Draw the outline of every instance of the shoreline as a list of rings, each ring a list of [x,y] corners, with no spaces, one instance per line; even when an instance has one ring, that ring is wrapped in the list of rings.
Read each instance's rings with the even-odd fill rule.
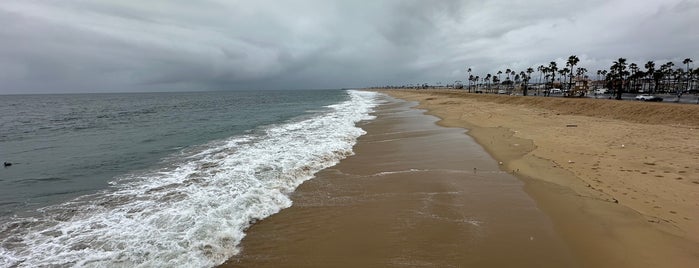
[[[699,264],[699,169],[696,165],[699,153],[699,141],[690,137],[696,137],[697,118],[686,118],[686,111],[699,109],[669,104],[655,104],[650,110],[646,103],[631,103],[619,105],[606,101],[592,103],[588,100],[498,96],[434,90],[376,90],[397,98],[421,103],[416,107],[442,119],[437,123],[442,126],[463,128],[494,158],[501,162],[503,170],[511,172],[525,183],[525,191],[533,197],[541,209],[552,218],[557,231],[583,263],[600,267],[692,267]],[[665,114],[653,116],[653,109],[665,109]],[[684,113],[676,122],[666,119]],[[670,135],[671,140],[656,141],[664,135]],[[643,142],[649,140],[662,144],[657,146]]]
[[[554,229],[552,222],[537,206],[534,200],[523,190],[524,184],[512,175],[501,171],[498,163],[461,129],[440,127],[436,123],[438,118],[424,114],[424,110],[413,109],[417,103],[394,99],[386,96],[391,102],[376,109],[377,119],[360,124],[367,134],[359,138],[354,148],[355,154],[341,161],[338,165],[319,172],[314,179],[306,181],[292,194],[293,206],[252,225],[240,246],[242,251],[220,267],[384,267],[427,266],[526,267],[585,267],[574,255]]]

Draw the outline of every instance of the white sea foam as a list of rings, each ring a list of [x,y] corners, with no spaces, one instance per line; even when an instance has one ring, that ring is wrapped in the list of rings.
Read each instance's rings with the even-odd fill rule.
[[[227,140],[212,143],[197,152],[190,152],[183,155],[170,167],[115,181],[115,190],[80,198],[68,203],[43,209],[43,216],[32,218],[16,218],[0,226],[0,267],[75,266],[84,267],[207,267],[219,264],[240,251],[237,246],[244,236],[244,231],[253,223],[292,205],[288,195],[299,185],[319,171],[335,164],[352,153],[352,148],[357,138],[366,132],[355,126],[358,121],[372,119],[370,113],[378,103],[376,93],[349,91],[350,100],[330,107],[328,111],[313,117],[268,127],[260,133],[234,137]]]
[[[383,176],[397,174],[411,173],[418,172],[422,172],[429,171],[429,170],[411,169],[407,170],[393,171],[390,171],[380,172],[374,175],[377,176]]]

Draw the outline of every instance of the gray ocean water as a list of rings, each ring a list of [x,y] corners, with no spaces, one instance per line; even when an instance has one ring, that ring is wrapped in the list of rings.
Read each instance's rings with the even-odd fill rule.
[[[0,161],[13,163],[8,167],[0,167],[0,267],[12,266],[163,267],[173,266],[206,267],[220,263],[239,251],[237,246],[249,225],[291,205],[288,195],[300,184],[322,169],[333,165],[350,154],[357,137],[365,133],[356,125],[359,121],[371,119],[370,112],[378,103],[376,93],[336,90],[295,90],[291,91],[246,91],[178,93],[28,95],[0,96]]]
[[[154,167],[165,156],[187,147],[255,130],[259,126],[275,124],[343,100],[348,96],[339,90],[314,90],[310,91],[252,91],[173,93],[111,94],[19,95],[0,96],[0,161],[13,163],[10,167],[0,169],[0,216],[18,213],[31,213],[31,209],[67,200],[83,194],[107,188],[115,176]]]

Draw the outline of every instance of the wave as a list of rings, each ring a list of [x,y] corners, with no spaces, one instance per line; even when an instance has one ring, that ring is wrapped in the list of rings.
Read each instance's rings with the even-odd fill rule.
[[[292,205],[289,195],[303,182],[313,177],[316,172],[336,164],[342,159],[353,154],[352,147],[364,131],[355,125],[360,121],[373,119],[370,112],[378,104],[377,93],[354,91],[348,91],[349,100],[329,107],[327,111],[311,117],[276,125],[268,126],[258,133],[242,135],[204,145],[200,149],[169,157],[172,164],[168,167],[114,180],[112,190],[82,197],[63,204],[40,209],[40,216],[25,218],[11,218],[0,227],[0,267],[70,266],[93,267],[166,267],[173,266],[208,267],[220,264],[239,252],[238,245],[245,235],[244,231],[255,222]]]

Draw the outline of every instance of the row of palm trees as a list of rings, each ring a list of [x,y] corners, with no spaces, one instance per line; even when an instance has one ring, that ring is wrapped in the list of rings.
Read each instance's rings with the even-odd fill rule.
[[[663,64],[657,69],[654,61],[647,61],[644,66],[645,70],[641,70],[639,66],[635,63],[627,64],[625,58],[620,58],[613,63],[608,72],[605,70],[598,70],[598,76],[604,77],[607,85],[616,90],[618,100],[620,97],[621,93],[631,91],[647,91],[651,93],[674,93],[680,96],[684,93],[692,91],[693,86],[693,82],[699,78],[699,69],[691,69],[690,64],[694,61],[690,58],[686,58],[681,62],[686,66],[673,69],[675,64],[670,61]]]
[[[683,60],[684,68],[672,69],[676,65],[670,61],[657,68],[654,61],[648,61],[644,66],[646,70],[642,70],[636,63],[627,63],[627,59],[619,58],[612,63],[608,70],[597,70],[597,87],[601,85],[614,91],[617,99],[621,99],[622,92],[632,92],[645,91],[653,93],[675,93],[679,95],[692,89],[693,81],[699,79],[699,69],[691,69],[690,65],[693,61],[689,58]],[[558,78],[559,83],[569,89],[574,84],[574,80],[589,80],[588,69],[578,66],[580,59],[575,55],[571,55],[567,60],[564,68],[560,68],[555,60],[546,65],[540,65],[535,70],[539,72],[538,84],[549,88],[554,86]],[[501,80],[502,71],[498,71],[495,76],[489,73],[484,76],[472,75],[472,68],[466,69],[469,75],[467,88],[470,92],[474,87],[479,88],[485,87],[487,91],[493,91],[492,85],[497,85],[498,90],[502,84],[510,88],[516,83],[522,82],[523,95],[528,95],[528,89],[534,68],[530,67],[523,71],[517,72],[507,68],[504,73],[506,76],[505,81]]]
[[[553,85],[556,80],[556,73],[560,74],[559,81],[569,75],[569,84],[571,84],[574,76],[584,76],[587,72],[587,68],[574,68],[580,60],[577,56],[573,55],[568,58],[565,68],[559,69],[557,64],[555,61],[551,61],[548,66],[541,65],[535,70],[540,72],[538,84],[542,84],[542,79],[544,79],[543,84]],[[515,83],[523,82],[523,95],[528,95],[528,88],[529,82],[532,78],[531,74],[535,72],[534,68],[530,67],[525,70],[518,73],[510,69],[506,69],[505,73],[508,77],[501,84],[511,85]],[[500,75],[504,72],[498,71],[496,76],[491,75],[490,73],[486,74],[482,79],[480,75],[471,75],[472,69],[468,67],[467,71],[469,75],[468,79],[469,83],[468,89],[470,90],[474,86],[485,84],[487,89],[491,91],[491,83],[496,84],[500,83]],[[514,81],[510,80],[513,75]],[[550,84],[547,82],[550,80]]]

